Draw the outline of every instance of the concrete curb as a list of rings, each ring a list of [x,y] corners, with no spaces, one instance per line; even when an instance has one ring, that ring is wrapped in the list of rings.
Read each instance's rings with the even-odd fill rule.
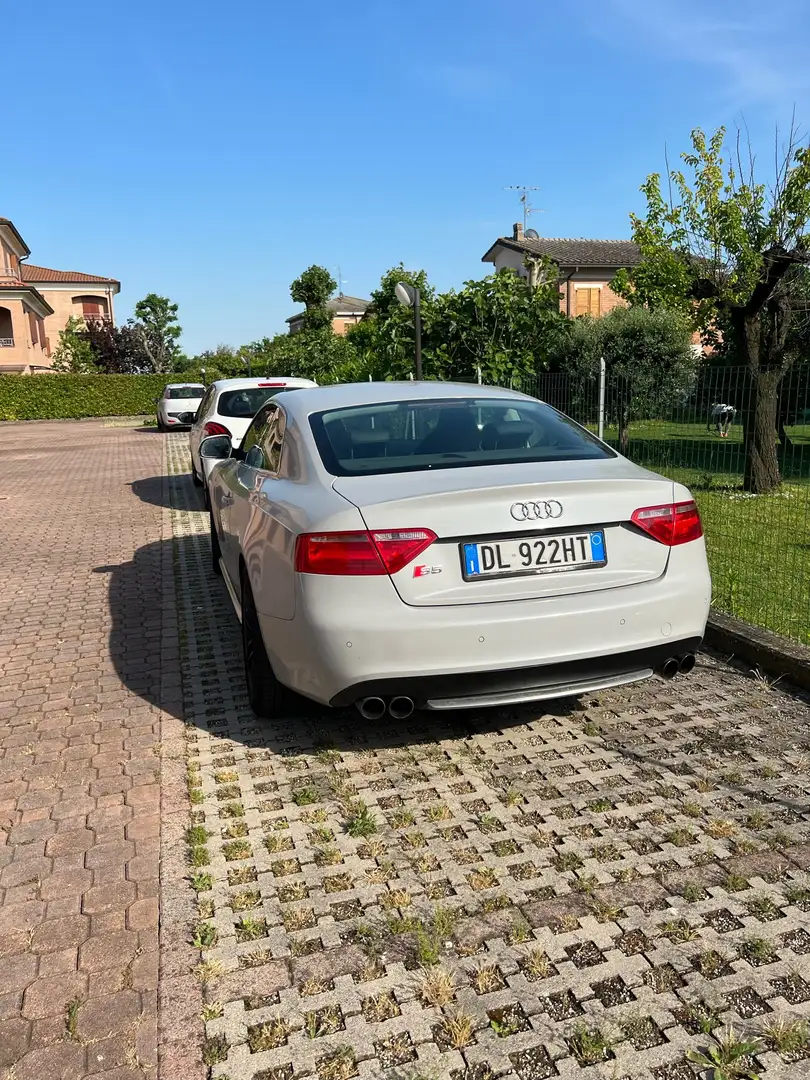
[[[704,641],[706,645],[726,655],[730,654],[770,675],[785,677],[796,686],[810,691],[810,648],[727,615],[715,612],[710,617]]]

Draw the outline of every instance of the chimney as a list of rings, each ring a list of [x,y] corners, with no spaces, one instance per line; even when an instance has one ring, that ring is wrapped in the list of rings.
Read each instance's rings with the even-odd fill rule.
[[[524,231],[522,223],[515,223],[513,226],[513,238],[515,241],[522,242],[524,239]]]

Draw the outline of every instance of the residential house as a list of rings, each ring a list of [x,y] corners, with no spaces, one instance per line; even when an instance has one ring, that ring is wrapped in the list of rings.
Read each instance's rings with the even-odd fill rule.
[[[0,218],[0,372],[33,373],[50,370],[52,363],[52,355],[61,332],[72,315],[85,320],[96,318],[114,320],[113,298],[120,292],[120,283],[114,279],[73,271],[62,271],[29,264],[27,260],[31,252],[13,222],[6,218]]]
[[[349,327],[359,322],[369,305],[370,301],[343,295],[342,292],[339,296],[328,301],[327,306],[332,315],[332,329],[335,334],[344,335]],[[304,312],[299,312],[286,320],[290,335],[299,332],[303,327]]]
[[[560,308],[564,313],[573,317],[583,315],[599,316],[626,302],[611,290],[610,283],[618,269],[633,267],[641,261],[639,250],[634,242],[626,240],[606,240],[533,237],[524,235],[523,225],[514,224],[512,236],[499,238],[482,257],[482,261],[492,263],[497,271],[508,266],[527,276],[526,256],[546,256],[556,265],[560,290]]]

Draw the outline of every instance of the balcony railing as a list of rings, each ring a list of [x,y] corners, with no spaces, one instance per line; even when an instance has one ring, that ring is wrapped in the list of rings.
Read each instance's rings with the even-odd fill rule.
[[[21,280],[19,268],[15,267],[10,267],[0,266],[0,280],[10,280],[17,281]]]
[[[15,342],[13,337],[8,337],[4,338],[0,337],[0,347],[14,347]]]

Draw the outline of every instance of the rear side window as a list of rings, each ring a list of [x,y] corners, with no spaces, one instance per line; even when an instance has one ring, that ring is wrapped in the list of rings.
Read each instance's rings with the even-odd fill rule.
[[[176,387],[166,389],[165,397],[170,400],[183,399],[197,399],[201,398],[204,392],[204,386],[198,386]]]
[[[326,411],[309,417],[312,431],[324,465],[332,475],[348,476],[528,462],[601,459],[617,456],[587,431],[546,404],[531,400],[510,400],[481,397],[389,402]]]
[[[295,387],[278,386],[274,388],[252,387],[221,392],[216,410],[221,416],[251,419],[262,405],[279,393],[288,392]]]

